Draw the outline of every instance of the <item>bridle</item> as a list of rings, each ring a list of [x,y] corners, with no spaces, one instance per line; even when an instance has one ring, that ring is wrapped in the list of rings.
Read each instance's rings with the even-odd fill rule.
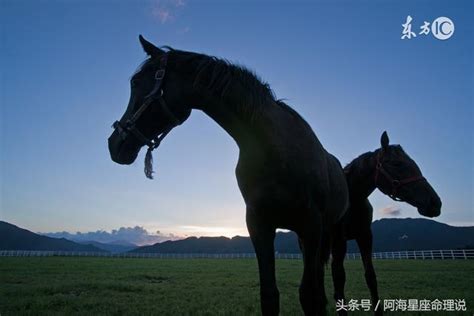
[[[404,200],[396,196],[399,188],[409,183],[420,181],[426,181],[425,177],[421,175],[412,176],[404,179],[398,180],[400,179],[395,179],[387,172],[383,166],[382,160],[383,156],[383,148],[377,155],[376,163],[375,178],[375,184],[377,187],[377,182],[379,178],[379,175],[383,175],[387,179],[391,185],[391,193],[387,195],[395,201],[402,201]]]
[[[124,140],[130,133],[143,144],[148,146],[150,150],[157,148],[160,144],[163,138],[176,126],[182,124],[182,120],[181,120],[173,114],[167,105],[163,97],[163,91],[161,87],[164,79],[168,56],[166,53],[160,58],[160,65],[155,74],[155,84],[153,89],[145,98],[145,100],[139,108],[130,119],[129,119],[123,124],[119,121],[115,121],[112,126]],[[165,128],[163,132],[159,133],[151,139],[146,137],[143,133],[138,130],[136,126],[137,121],[149,106],[157,102],[163,111],[162,111],[170,121],[170,124]]]
[[[131,118],[122,123],[119,121],[115,121],[112,126],[118,133],[121,138],[125,140],[128,135],[131,134],[144,145],[148,146],[147,154],[145,160],[145,173],[148,178],[152,178],[151,159],[151,152],[158,147],[166,135],[175,127],[182,124],[184,120],[177,117],[170,109],[167,105],[163,97],[163,91],[162,86],[165,75],[168,58],[168,54],[166,53],[160,57],[160,65],[154,76],[155,80],[155,84],[153,90],[146,96],[144,101]],[[149,107],[156,102],[170,123],[166,126],[164,130],[156,135],[151,139],[147,137],[137,128],[136,123],[141,116]]]

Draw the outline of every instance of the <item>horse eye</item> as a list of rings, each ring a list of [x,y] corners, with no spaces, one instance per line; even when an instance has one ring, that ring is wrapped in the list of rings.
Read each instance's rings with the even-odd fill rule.
[[[131,81],[131,85],[132,87],[137,85],[138,81],[137,79],[132,79]]]

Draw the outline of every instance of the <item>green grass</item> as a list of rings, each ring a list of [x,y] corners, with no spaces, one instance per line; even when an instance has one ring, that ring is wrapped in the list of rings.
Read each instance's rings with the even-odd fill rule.
[[[143,259],[56,257],[32,258],[5,258],[0,258],[0,312],[1,316],[22,314],[41,315],[79,314],[88,315],[254,315],[260,313],[258,272],[255,260],[249,259]],[[474,261],[434,261],[408,260],[374,261],[378,277],[381,298],[432,299],[465,298],[470,316],[473,310],[474,294],[472,282],[474,274]],[[298,260],[277,260],[277,276],[281,299],[281,315],[302,315],[298,299],[298,287],[302,271],[302,263]],[[365,284],[361,261],[350,260],[345,263],[347,276],[346,297],[357,299],[370,298]],[[334,314],[334,304],[332,300],[332,284],[330,278],[330,269],[326,269],[326,288],[330,302],[329,307],[330,314]],[[443,314],[456,315],[456,311]]]

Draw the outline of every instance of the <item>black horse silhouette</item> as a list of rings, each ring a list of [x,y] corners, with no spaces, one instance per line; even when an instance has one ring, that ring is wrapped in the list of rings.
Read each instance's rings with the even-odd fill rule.
[[[416,207],[421,215],[431,217],[439,216],[441,209],[441,200],[433,188],[423,176],[418,165],[405,152],[400,145],[389,145],[388,134],[384,132],[381,138],[381,148],[373,152],[368,152],[355,159],[344,168],[348,184],[350,197],[350,207],[333,231],[332,248],[332,260],[331,264],[334,287],[334,297],[336,301],[344,299],[345,273],[343,264],[346,253],[346,244],[347,240],[355,239],[360,250],[365,272],[365,277],[371,296],[372,302],[374,306],[379,299],[376,276],[372,261],[372,235],[371,228],[373,209],[367,198],[376,188],[393,199],[406,202]],[[375,314],[381,314],[383,309],[379,308]],[[341,309],[340,314],[345,315],[345,311]]]
[[[283,102],[276,100],[268,85],[261,82],[254,74],[242,67],[233,65],[226,61],[201,54],[176,50],[168,47],[160,49],[140,36],[140,42],[149,57],[131,80],[131,98],[127,109],[122,118],[114,124],[115,130],[109,138],[109,149],[112,160],[121,164],[130,164],[134,162],[142,146],[149,145],[146,173],[151,177],[150,156],[151,152],[171,129],[187,119],[192,109],[201,110],[218,123],[236,142],[240,150],[236,173],[238,184],[246,205],[246,220],[249,233],[257,255],[260,279],[261,308],[264,315],[275,315],[279,313],[279,296],[275,276],[274,240],[276,228],[283,228],[295,231],[301,240],[304,260],[304,271],[299,291],[302,308],[307,315],[324,315],[327,302],[324,287],[324,262],[328,260],[330,249],[329,240],[332,226],[342,217],[348,206],[349,200],[346,179],[339,161],[324,149],[310,127],[298,113]]]

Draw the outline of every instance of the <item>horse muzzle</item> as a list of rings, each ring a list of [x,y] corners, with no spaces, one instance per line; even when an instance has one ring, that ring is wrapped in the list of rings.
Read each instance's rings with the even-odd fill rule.
[[[439,197],[435,196],[436,197],[431,198],[429,202],[426,206],[420,207],[418,207],[418,211],[421,215],[432,218],[435,217],[439,216],[441,213],[441,209],[442,203]]]
[[[141,145],[134,141],[130,141],[130,137],[124,138],[115,130],[112,134],[108,139],[108,146],[111,159],[115,162],[119,164],[125,165],[129,165],[133,163],[136,159],[140,150]]]

